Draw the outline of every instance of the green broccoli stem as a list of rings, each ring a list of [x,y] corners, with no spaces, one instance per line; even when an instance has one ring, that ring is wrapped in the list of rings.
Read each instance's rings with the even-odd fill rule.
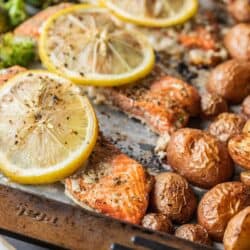
[[[27,18],[27,13],[26,13],[24,0],[7,0],[9,1],[0,0],[0,8],[4,9],[8,14],[11,26],[16,26],[22,22]]]
[[[35,59],[36,55],[36,42],[31,39],[27,37],[22,37],[16,36],[10,33],[6,33],[8,34],[3,35],[0,40],[0,68],[4,68],[9,67],[14,65],[27,66]]]

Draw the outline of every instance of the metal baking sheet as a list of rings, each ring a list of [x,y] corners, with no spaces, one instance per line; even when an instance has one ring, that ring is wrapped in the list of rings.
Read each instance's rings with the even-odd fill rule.
[[[154,154],[154,148],[158,137],[146,127],[137,121],[129,118],[124,114],[109,107],[104,105],[95,106],[101,129],[104,135],[110,139],[125,153],[136,159],[146,167],[151,174],[155,174],[160,171],[169,171],[170,167],[162,163],[160,159]],[[76,206],[64,193],[64,188],[63,183],[57,183],[49,185],[20,185],[12,182],[4,176],[0,176],[0,184],[16,188],[33,194]],[[205,190],[195,187],[194,188],[195,192],[198,197],[200,197],[204,194]],[[223,249],[222,244],[216,244],[216,249]],[[198,125],[198,121],[193,121],[193,124]]]
[[[103,134],[125,153],[142,163],[148,170],[152,174],[162,171],[169,171],[170,167],[161,162],[154,152],[154,150],[158,137],[145,126],[136,120],[130,118],[126,115],[105,105],[95,105],[96,112],[98,117],[101,130]],[[37,186],[29,185],[26,186],[17,184],[12,182],[0,174],[0,184],[12,187],[40,196],[59,201],[60,202],[76,206],[70,199],[65,196],[63,183],[58,183],[50,185],[41,185]],[[209,73],[207,69],[199,69],[199,74],[190,81],[202,92],[204,84],[206,81],[208,73]],[[162,62],[161,64],[165,72],[175,76],[182,77],[176,68],[177,66],[168,61],[166,65]],[[202,123],[198,118],[190,121],[189,127],[203,128],[207,126],[207,123]],[[205,0],[200,3],[207,8],[213,8],[212,1],[207,1]],[[204,194],[205,190],[194,187],[194,189],[198,197],[200,197]],[[222,244],[216,244],[216,248],[223,249]],[[158,58],[161,58],[162,54],[158,54]]]

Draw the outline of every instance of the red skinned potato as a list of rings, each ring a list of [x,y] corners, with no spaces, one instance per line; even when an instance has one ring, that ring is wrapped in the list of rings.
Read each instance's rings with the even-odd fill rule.
[[[250,59],[250,24],[246,24],[242,23],[236,25],[229,30],[226,35],[224,41],[225,46],[232,58],[236,58],[234,59],[249,61]]]
[[[239,165],[245,169],[250,170],[250,134],[244,133],[242,133],[231,138],[228,143],[228,150],[231,157],[235,163]]]
[[[166,173],[161,173],[155,177],[155,184],[153,189],[151,193],[151,204],[152,208],[155,212],[164,214],[171,220],[178,223],[184,223],[190,221],[197,207],[197,200],[195,196],[193,191],[186,180],[181,176],[174,173],[168,172]]]
[[[220,114],[220,113],[227,112],[228,110],[228,106],[226,101],[221,97],[215,94],[208,93],[204,93],[201,97],[201,113],[202,117],[209,119],[210,119]]]
[[[142,226],[149,229],[157,231],[159,231],[171,234],[174,232],[174,228],[171,221],[169,220],[167,216],[159,213],[151,213],[146,215],[145,215],[143,219],[142,220]]]
[[[206,245],[212,245],[212,242],[210,238],[206,229],[205,228],[198,224],[184,224],[176,229],[175,234],[176,237],[182,238],[199,244]]]
[[[225,250],[249,250],[250,248],[250,208],[249,206],[234,216],[229,222],[226,229],[223,240]]]
[[[176,105],[185,110],[191,116],[197,116],[200,112],[200,98],[201,100],[199,93],[196,88],[181,80],[170,76],[165,76],[160,79],[152,84],[150,88],[151,91],[159,96],[160,95],[164,95],[161,97],[168,99],[168,98],[172,101],[172,105]]]
[[[250,118],[250,95],[246,97],[243,102],[242,105],[241,109],[243,114],[247,117]]]
[[[243,133],[249,134],[250,136],[250,120],[247,120],[247,121],[244,126],[242,132]]]
[[[229,60],[217,66],[210,74],[206,87],[209,92],[215,94],[219,95],[226,100],[234,103],[238,103],[242,101],[246,96],[250,94],[250,62],[246,62],[233,59],[234,60]]]
[[[229,0],[227,4],[227,9],[229,13],[233,16],[236,21],[241,22],[249,22],[250,20],[250,4],[249,0]]]
[[[227,151],[227,147],[213,136],[206,132],[201,130],[188,128],[180,129],[174,133],[171,137],[167,147],[167,160],[169,165],[177,172],[184,177],[191,183],[199,187],[208,189],[219,183],[227,181],[230,179],[233,173],[233,164]]]
[[[241,183],[242,181],[245,185],[250,186],[250,171],[244,171],[246,172],[241,172],[240,177]]]
[[[227,143],[230,138],[235,135],[240,134],[246,122],[246,121],[242,116],[232,113],[222,113],[210,124],[208,128],[208,132],[219,139],[221,141]]]
[[[250,205],[250,189],[244,184],[240,182],[225,182],[217,185],[206,193],[202,198],[199,204],[198,209],[198,223],[204,227],[212,238],[217,241],[222,241],[223,237],[227,224],[232,217],[240,211],[246,207]]]
[[[228,150],[231,157],[235,163],[239,165],[245,169],[250,170],[250,156],[249,158],[250,152],[250,120],[248,120],[244,126],[241,134],[235,136],[230,139],[228,145]]]

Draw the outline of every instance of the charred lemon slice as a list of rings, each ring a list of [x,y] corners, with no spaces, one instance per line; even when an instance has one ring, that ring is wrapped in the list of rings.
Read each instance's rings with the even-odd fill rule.
[[[0,90],[0,170],[7,176],[17,182],[27,184],[36,184],[51,183],[61,179],[71,174],[83,164],[90,154],[96,142],[98,126],[94,111],[90,103],[87,98],[81,94],[79,88],[67,80],[51,73],[44,71],[28,71],[18,75],[6,83]]]
[[[105,6],[115,13],[117,16],[123,20],[131,22],[139,25],[153,27],[165,27],[179,24],[184,22],[193,16],[197,12],[198,6],[198,0],[140,0],[136,1],[122,0],[101,0],[101,4]]]
[[[77,5],[61,11],[53,16],[46,22],[41,34],[39,45],[40,57],[45,67],[51,71],[59,74],[77,83],[82,84],[104,86],[112,86],[124,84],[132,82],[147,75],[151,70],[154,64],[154,53],[152,47],[144,36],[137,32],[128,31],[123,28],[120,21],[109,13],[107,9],[88,5]]]

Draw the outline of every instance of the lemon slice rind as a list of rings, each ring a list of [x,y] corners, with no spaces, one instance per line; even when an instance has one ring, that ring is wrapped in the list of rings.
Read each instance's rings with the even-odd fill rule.
[[[51,166],[44,168],[39,167],[41,166],[30,166],[27,168],[20,167],[18,163],[14,164],[10,161],[4,152],[0,151],[0,170],[8,177],[12,180],[19,183],[26,184],[41,184],[52,183],[61,180],[76,171],[87,160],[93,149],[95,145],[97,139],[98,129],[98,125],[95,113],[87,97],[79,95],[79,99],[83,106],[86,112],[88,119],[88,125],[86,129],[86,136],[81,145],[78,149],[71,153],[68,158]],[[4,96],[10,92],[12,88],[30,74],[34,74],[38,77],[42,75],[50,77],[55,80],[61,83],[69,82],[69,81],[61,77],[51,73],[45,71],[39,70],[33,70],[31,71],[27,71],[19,74],[10,80],[4,85],[0,89],[0,105]],[[77,86],[72,87],[77,89]],[[0,127],[2,125],[0,122]]]
[[[82,4],[80,5],[76,5],[72,7],[67,8],[58,12],[49,18],[44,25],[42,29],[41,35],[39,41],[39,54],[43,64],[47,69],[62,76],[71,80],[76,83],[85,85],[104,86],[117,86],[130,83],[142,78],[149,74],[154,67],[155,59],[154,51],[147,39],[144,35],[136,31],[125,31],[128,32],[139,41],[143,49],[143,60],[139,66],[131,70],[131,71],[119,74],[108,74],[90,73],[86,76],[82,77],[76,72],[66,69],[66,68],[62,70],[62,67],[58,67],[52,60],[49,54],[51,52],[46,49],[47,45],[48,35],[48,31],[55,21],[62,16],[79,10],[88,11],[106,12],[108,13],[107,9],[96,6],[90,5]]]
[[[128,22],[130,22],[137,25],[149,27],[168,27],[184,23],[185,22],[189,19],[194,16],[198,9],[199,4],[197,0],[187,0],[185,1],[189,1],[188,6],[190,8],[187,8],[178,13],[174,16],[170,18],[163,18],[159,19],[155,18],[140,17],[134,16],[118,7],[109,0],[100,0],[100,5],[106,7],[111,10],[114,14],[122,20]]]

